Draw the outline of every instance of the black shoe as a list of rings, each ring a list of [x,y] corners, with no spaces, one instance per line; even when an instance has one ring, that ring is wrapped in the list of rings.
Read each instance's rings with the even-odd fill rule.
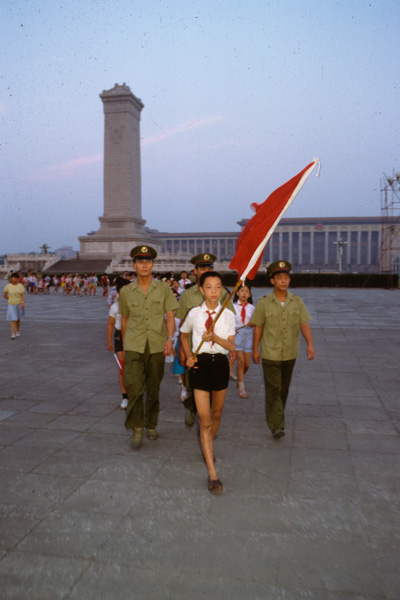
[[[185,425],[189,427],[193,426],[195,422],[196,418],[196,413],[190,409],[188,409],[185,416]]]

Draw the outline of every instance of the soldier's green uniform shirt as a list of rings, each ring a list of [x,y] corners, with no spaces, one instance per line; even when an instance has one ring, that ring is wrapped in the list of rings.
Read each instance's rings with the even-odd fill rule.
[[[168,338],[165,323],[165,313],[177,309],[178,303],[167,283],[153,279],[145,295],[138,283],[134,282],[121,288],[119,296],[119,309],[122,316],[128,317],[127,326],[124,342],[124,350],[143,353],[148,340],[150,354],[163,352],[165,342]]]
[[[298,354],[298,348],[300,328],[301,325],[310,321],[311,316],[301,298],[290,292],[288,293],[283,307],[273,291],[259,300],[251,320],[253,324],[263,327],[263,331],[260,344],[261,348],[261,358],[274,361],[283,361],[295,359]]]

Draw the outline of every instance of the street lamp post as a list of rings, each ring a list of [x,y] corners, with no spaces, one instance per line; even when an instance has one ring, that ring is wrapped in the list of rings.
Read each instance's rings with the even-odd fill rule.
[[[339,273],[343,272],[342,271],[342,259],[344,246],[348,243],[341,238],[336,242],[332,242],[339,247]]]

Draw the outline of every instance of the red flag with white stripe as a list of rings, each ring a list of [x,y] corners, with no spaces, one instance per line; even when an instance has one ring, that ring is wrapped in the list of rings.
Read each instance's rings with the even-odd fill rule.
[[[254,204],[250,205],[257,212],[247,223],[239,236],[236,247],[236,252],[230,263],[229,268],[237,270],[240,276],[240,280],[244,282],[245,278],[254,279],[262,259],[264,249],[280,220],[291,204],[315,166],[321,162],[316,158],[298,174],[277,189],[260,205]]]

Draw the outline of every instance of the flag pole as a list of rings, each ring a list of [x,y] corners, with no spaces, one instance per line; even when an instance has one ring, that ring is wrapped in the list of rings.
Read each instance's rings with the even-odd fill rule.
[[[206,332],[207,334],[210,333],[213,328],[221,315],[227,306],[229,302],[236,292],[239,287],[244,284],[243,283],[240,277],[234,288],[224,303],[220,311]],[[204,342],[204,340],[202,340],[198,347],[193,355],[193,358],[197,358],[196,357],[202,346]]]
[[[308,166],[293,179],[301,175],[301,177],[298,181],[285,204],[281,209],[275,220],[271,225],[267,233],[258,245],[249,260],[246,261],[247,265],[231,293],[225,302],[220,311],[206,332],[208,334],[213,328],[232,297],[241,284],[245,285],[246,278],[251,271],[261,260],[261,256],[266,245],[273,233],[283,215],[289,207],[297,195],[314,168],[318,163],[319,167],[317,175],[318,177],[321,165],[319,158],[315,158]],[[264,205],[280,189],[292,181],[291,180],[279,188],[272,193],[263,204]],[[203,344],[203,339],[192,357],[195,359]],[[229,266],[231,269],[231,265],[238,253],[238,248],[236,253]],[[240,236],[238,241],[240,243]]]

